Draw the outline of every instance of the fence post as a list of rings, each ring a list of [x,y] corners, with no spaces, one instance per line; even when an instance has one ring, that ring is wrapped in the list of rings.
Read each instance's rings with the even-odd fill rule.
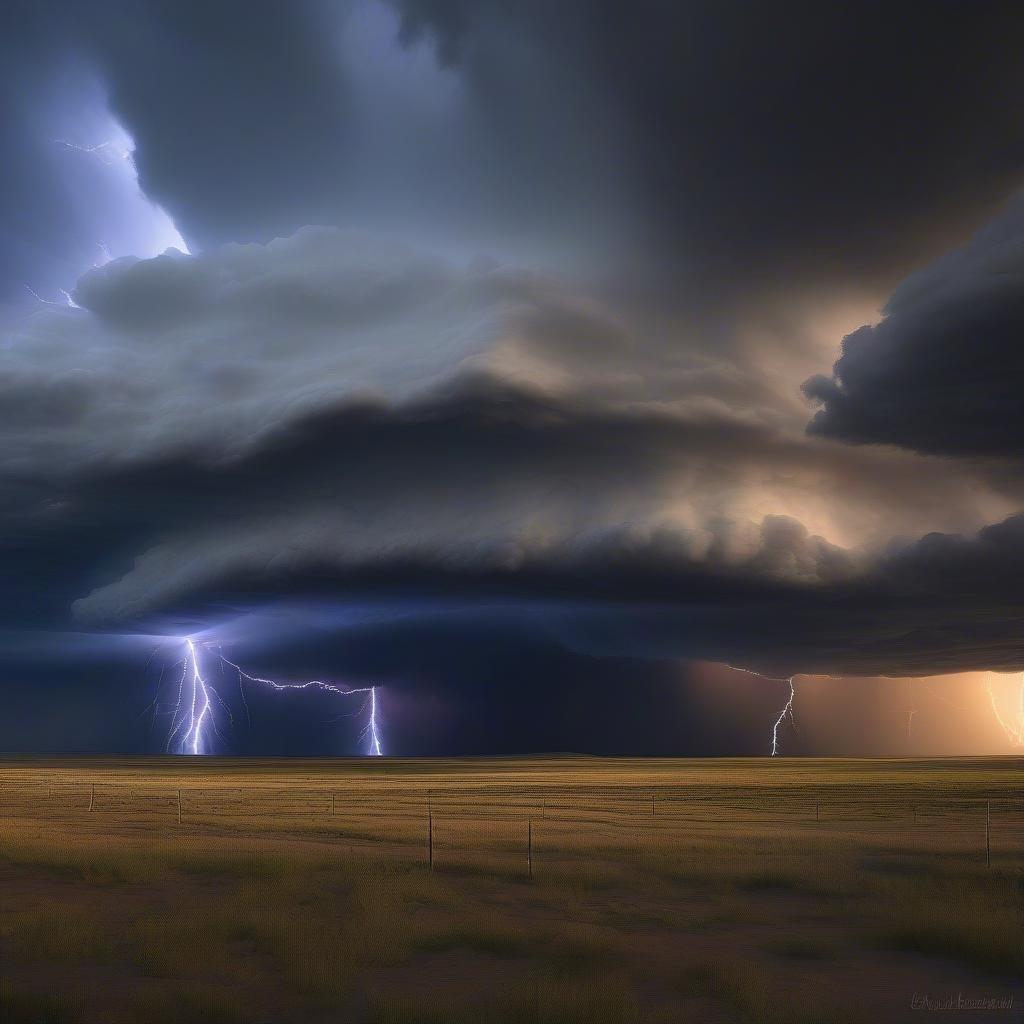
[[[91,813],[94,809],[95,795],[95,784],[92,784],[91,786],[90,797],[89,810]]]
[[[529,876],[532,880],[533,875],[532,862],[532,818],[528,818],[528,868]]]
[[[815,817],[816,823],[820,823],[820,802],[816,802],[815,809],[816,815]]]
[[[991,866],[991,801],[986,801],[986,864],[989,869]]]
[[[429,869],[433,871],[433,840],[432,817],[432,808],[430,800],[428,798],[428,851]]]
[[[177,791],[177,803],[178,821],[178,825],[181,825],[182,821],[181,789],[180,791],[180,787]]]
[[[332,817],[336,812],[336,795],[332,791],[331,799],[331,803],[332,811],[331,809]]]
[[[651,795],[651,814],[653,818],[655,815],[655,795],[653,792]]]

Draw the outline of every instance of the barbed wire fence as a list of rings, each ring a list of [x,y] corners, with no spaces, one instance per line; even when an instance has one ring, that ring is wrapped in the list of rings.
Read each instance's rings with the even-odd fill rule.
[[[696,857],[725,848],[737,857],[757,856],[774,864],[808,863],[846,848],[868,855],[920,860],[934,854],[996,869],[1020,868],[1024,862],[1024,798],[1005,786],[973,787],[976,791],[955,797],[939,785],[865,786],[796,785],[748,786],[582,782],[462,782],[457,777],[408,780],[388,775],[314,778],[217,777],[215,770],[196,780],[191,773],[152,777],[144,771],[85,780],[69,778],[67,770],[43,771],[20,765],[0,771],[0,833],[96,836],[114,833],[136,840],[152,837],[313,843],[439,870],[474,867],[530,877],[548,867],[600,860],[638,860],[654,856]]]

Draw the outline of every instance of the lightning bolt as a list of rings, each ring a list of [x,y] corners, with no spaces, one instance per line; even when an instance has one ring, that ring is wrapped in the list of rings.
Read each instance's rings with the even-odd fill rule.
[[[80,305],[76,303],[71,295],[66,289],[60,288],[59,290],[64,298],[64,302],[60,302],[49,300],[44,298],[27,284],[23,287],[39,302],[46,305],[59,306],[65,306],[75,309],[81,309]]]
[[[947,705],[960,712],[970,714],[971,709],[961,704],[952,701],[944,695],[935,691],[930,683],[925,681],[925,689],[926,695]]]
[[[796,724],[793,712],[793,705],[795,697],[795,692],[794,677],[789,677],[787,681],[789,685],[789,696],[778,717],[774,723],[772,733],[771,754],[772,758],[778,755],[778,739],[779,727],[787,716],[795,730]]]
[[[93,144],[80,144],[65,138],[52,139],[54,144],[63,148],[95,159],[105,167],[113,169],[112,173],[129,175],[135,187],[141,192],[138,175],[138,170],[134,157],[134,141],[117,121],[112,121],[111,130],[115,137]],[[167,223],[161,243],[165,249],[169,244],[185,254],[190,254],[189,247],[174,224],[159,205],[150,203],[153,212],[166,219]],[[99,267],[111,261],[113,256],[105,241],[96,241],[100,254],[100,261],[92,263],[94,267]]]
[[[63,298],[62,302],[46,299],[30,286],[26,284],[24,286],[31,296],[41,304],[55,306],[65,306],[72,309],[78,309],[82,308],[74,299],[70,292],[64,288],[57,289]],[[93,263],[93,268],[99,268],[112,261],[113,257],[105,242],[99,240],[96,244],[100,254],[99,260]]]
[[[377,726],[376,687],[370,688],[370,715],[368,728],[370,737],[370,747],[371,753],[375,756],[380,756],[382,752],[379,734]]]
[[[993,682],[990,678],[986,683],[986,690],[992,710],[998,723],[1011,743],[1017,746],[1024,746],[1024,675],[1022,675],[1019,692],[1019,704],[1016,723],[1006,718],[1001,710],[993,688]]]
[[[906,728],[908,745],[912,739],[912,734],[913,720],[917,712],[916,699],[915,701],[914,679],[908,679],[908,684],[909,706],[907,713]]]
[[[1009,741],[1016,746],[1024,747],[1024,674],[1022,674],[1018,687],[1016,712],[1014,716],[1001,708],[991,678],[985,682],[985,688],[993,715]],[[774,757],[779,755],[779,732],[787,717],[795,731],[797,725],[793,708],[795,697],[795,675],[787,678],[769,677],[753,670],[731,665],[727,667],[768,681],[788,683],[790,692],[772,727],[770,754]],[[963,713],[973,713],[972,709],[950,700],[942,694],[935,692],[927,679],[908,679],[909,691],[909,705],[906,715],[906,731],[908,743],[912,738],[913,722],[918,713],[918,694],[923,683],[925,696],[938,700]],[[843,678],[831,676],[827,678]]]
[[[113,166],[114,158],[133,161],[132,150],[111,140],[92,145],[81,145],[65,139],[54,139],[54,143],[69,149],[93,156],[106,166]]]
[[[779,729],[783,722],[788,717],[794,730],[797,728],[793,708],[795,697],[795,675],[788,677],[767,677],[756,671],[732,665],[726,665],[727,668],[763,679],[767,681],[788,683],[789,691],[787,700],[773,724],[770,751],[772,757],[778,756]]]
[[[355,713],[362,714],[368,711],[368,720],[359,737],[367,740],[368,753],[373,756],[382,756],[376,692],[377,687],[344,688],[328,682],[313,680],[301,683],[285,683],[254,675],[225,657],[218,646],[210,642],[197,644],[192,638],[183,638],[184,656],[172,665],[172,669],[178,669],[176,687],[177,695],[172,708],[167,750],[187,754],[197,755],[211,752],[214,746],[213,734],[223,739],[220,724],[233,725],[233,717],[229,708],[203,668],[203,656],[216,659],[220,666],[222,679],[224,666],[230,667],[237,675],[241,699],[248,715],[248,704],[245,694],[245,683],[261,685],[279,692],[316,689],[345,697],[364,695],[362,704]],[[152,706],[158,712],[158,698]]]

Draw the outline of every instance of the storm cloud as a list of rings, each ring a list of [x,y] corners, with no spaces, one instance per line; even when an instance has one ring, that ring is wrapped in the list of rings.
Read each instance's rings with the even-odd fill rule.
[[[978,467],[834,446],[791,431],[750,402],[754,385],[651,353],[623,317],[549,276],[486,262],[460,266],[414,249],[320,227],[263,245],[226,245],[194,257],[172,253],[146,261],[122,258],[84,275],[72,294],[77,308],[42,310],[23,320],[9,342],[3,424],[12,574],[5,602],[14,617],[31,580],[44,580],[80,626],[139,628],[152,618],[284,598],[383,602],[391,592],[439,602],[505,599],[520,607],[556,602],[568,636],[597,615],[620,621],[602,631],[632,655],[735,657],[802,670],[921,670],[1007,663],[1009,635],[946,641],[940,649],[920,619],[936,612],[932,593],[960,595],[940,612],[976,622],[981,607],[1011,622],[1015,597],[986,568],[993,535],[1001,544],[995,564],[1012,566],[1017,537],[984,531],[975,542],[940,534],[915,544],[907,538],[923,524],[971,530],[1012,509],[1017,493]]]
[[[1021,205],[1024,23],[1015,4],[909,3],[659,3],[418,0],[18,3],[4,8],[1,138],[9,155],[0,206],[0,604],[7,630],[181,635],[260,613],[295,633],[283,656],[301,666],[299,633],[316,659],[395,676],[395,693],[478,675],[491,642],[566,701],[565,679],[636,677],[654,693],[682,659],[706,659],[769,672],[906,675],[1024,667],[1018,580],[1024,559],[1019,330],[1024,324],[1024,209]],[[438,638],[462,635],[468,645],[462,662]]]
[[[1024,408],[1019,386],[1024,367],[1021,340],[1024,335],[1024,206],[1019,199],[963,246],[907,278],[887,301],[880,323],[863,327],[847,337],[831,378],[820,376],[805,382],[805,392],[824,406],[811,423],[812,432],[850,442],[891,444],[929,453],[1020,458]]]

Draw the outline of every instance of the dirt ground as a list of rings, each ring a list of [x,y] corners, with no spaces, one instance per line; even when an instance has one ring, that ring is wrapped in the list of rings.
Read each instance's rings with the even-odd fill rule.
[[[0,762],[0,1022],[289,1024],[327,1022],[803,1022],[1024,1021],[1024,761],[1006,758],[939,760],[638,760],[553,757],[505,760],[246,761],[219,759],[8,760]]]

